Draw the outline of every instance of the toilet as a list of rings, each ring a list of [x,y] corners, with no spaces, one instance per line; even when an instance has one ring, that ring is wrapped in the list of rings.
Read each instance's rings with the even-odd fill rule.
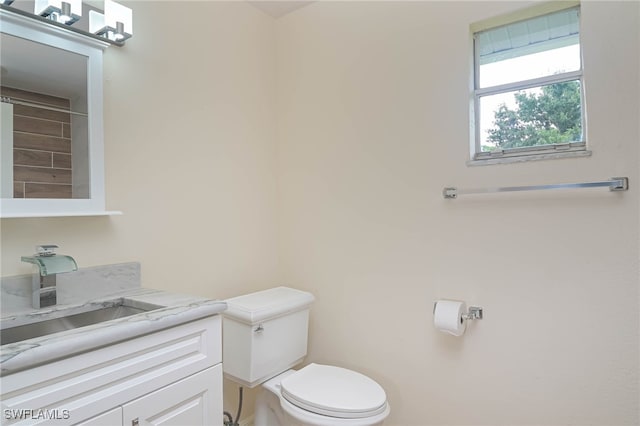
[[[391,411],[383,388],[372,379],[360,373],[340,367],[312,363],[298,370],[291,368],[302,362],[307,352],[309,309],[315,297],[310,293],[286,287],[279,287],[227,299],[228,308],[223,314],[223,369],[225,377],[244,386],[253,387],[262,385],[256,400],[254,426],[370,426],[382,424]]]

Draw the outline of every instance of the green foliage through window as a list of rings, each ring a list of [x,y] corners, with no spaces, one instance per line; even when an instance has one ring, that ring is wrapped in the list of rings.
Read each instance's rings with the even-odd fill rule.
[[[516,107],[512,109],[503,102],[494,113],[493,128],[488,129],[487,144],[482,146],[482,151],[492,151],[513,148],[566,143],[582,140],[581,97],[579,81],[569,81],[542,86],[537,92],[518,91],[514,94]]]

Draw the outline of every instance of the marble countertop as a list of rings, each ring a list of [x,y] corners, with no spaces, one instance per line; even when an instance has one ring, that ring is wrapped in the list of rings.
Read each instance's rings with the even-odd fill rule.
[[[227,302],[137,287],[82,303],[54,306],[37,310],[13,314],[0,318],[0,330],[8,328],[89,311],[121,303],[130,306],[148,307],[152,305],[158,308],[126,317],[64,331],[0,346],[0,377],[19,371],[78,353],[130,339],[141,335],[175,326],[184,323],[220,313],[227,308]]]

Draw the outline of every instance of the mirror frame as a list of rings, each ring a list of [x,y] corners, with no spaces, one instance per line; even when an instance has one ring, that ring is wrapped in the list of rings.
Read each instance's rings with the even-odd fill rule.
[[[82,35],[53,25],[2,9],[0,9],[0,32],[78,54],[87,57],[87,97],[89,154],[90,198],[80,199],[26,199],[4,198],[0,199],[0,218],[18,217],[86,216],[120,214],[120,212],[109,212],[105,210],[104,165],[103,88],[103,52],[109,43]]]

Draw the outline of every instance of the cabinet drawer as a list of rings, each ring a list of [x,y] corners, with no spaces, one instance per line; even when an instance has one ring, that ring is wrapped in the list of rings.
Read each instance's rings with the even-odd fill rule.
[[[216,315],[106,347],[2,377],[3,424],[74,424],[123,404],[221,362],[221,318]],[[20,418],[21,410],[27,410],[27,414],[37,409],[39,413],[58,412],[69,413],[68,420]],[[6,409],[17,415],[7,420]]]
[[[212,425],[221,424],[223,417],[223,410],[221,405],[222,385],[222,366],[218,365],[165,387],[124,405],[122,409],[124,426],[178,425]]]

